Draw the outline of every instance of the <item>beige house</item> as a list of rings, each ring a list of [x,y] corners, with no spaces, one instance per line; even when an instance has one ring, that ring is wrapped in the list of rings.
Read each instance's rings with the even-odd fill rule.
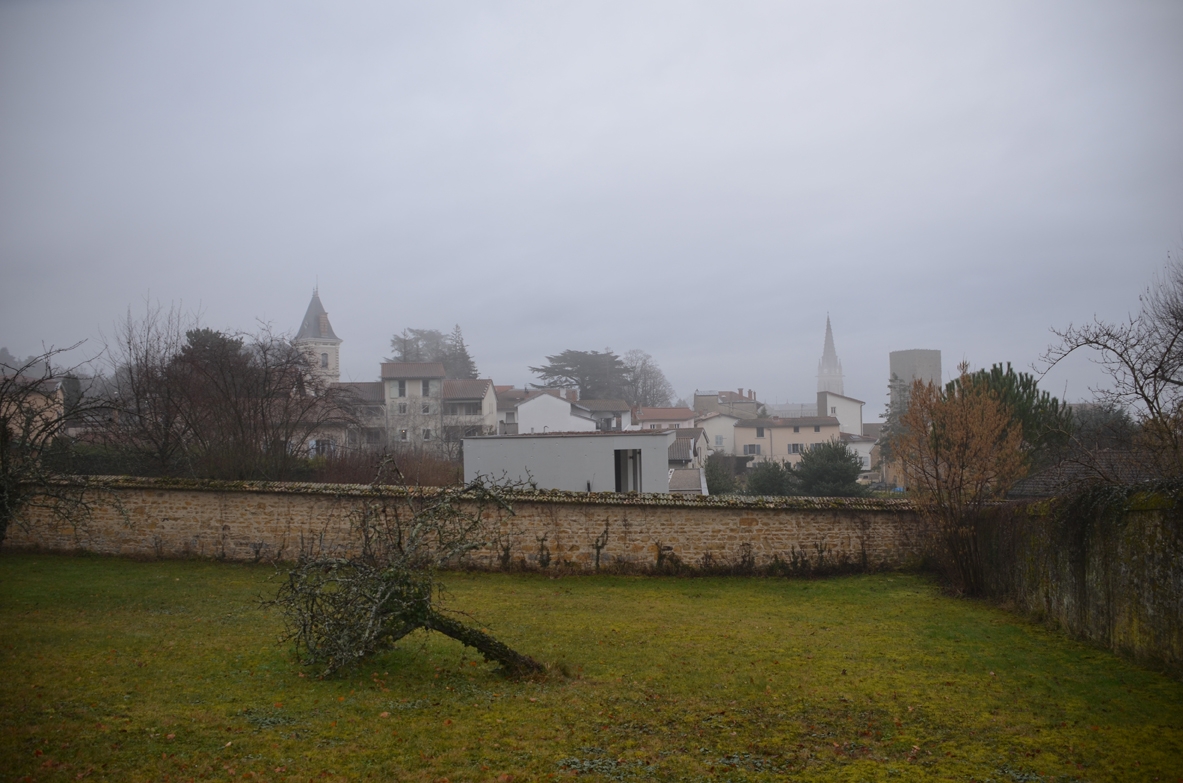
[[[707,438],[709,451],[731,455],[735,455],[735,426],[742,418],[721,412],[711,412],[696,417],[695,425],[703,430]]]
[[[695,412],[689,408],[679,407],[670,408],[650,407],[639,407],[632,418],[633,423],[638,425],[640,430],[652,430],[690,428],[695,426]]]
[[[753,463],[772,460],[792,465],[800,461],[801,454],[819,444],[840,439],[839,420],[833,416],[815,417],[759,419],[743,419],[734,424],[735,455],[753,456]]]
[[[443,384],[443,437],[446,444],[458,444],[463,437],[497,434],[497,397],[491,379],[444,379]]]
[[[381,364],[381,379],[384,386],[387,426],[391,445],[395,447],[436,450],[442,450],[444,367],[439,363],[386,362]]]
[[[695,391],[693,404],[695,412],[701,415],[712,413],[723,413],[738,418],[756,418],[763,404],[756,399],[756,394],[754,390],[740,387],[735,391]]]

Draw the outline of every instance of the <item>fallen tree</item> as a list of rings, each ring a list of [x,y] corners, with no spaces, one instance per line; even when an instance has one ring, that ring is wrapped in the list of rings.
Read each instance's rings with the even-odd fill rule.
[[[482,534],[490,520],[513,512],[499,487],[480,478],[462,487],[445,488],[430,496],[410,492],[403,498],[382,497],[361,502],[352,512],[351,527],[360,544],[360,552],[346,556],[326,552],[323,543],[316,552],[304,552],[292,568],[273,602],[283,612],[287,626],[286,639],[294,643],[296,655],[303,664],[319,668],[324,677],[391,646],[417,629],[440,633],[477,650],[487,661],[498,663],[506,673],[517,676],[541,672],[545,668],[535,660],[516,651],[441,606],[442,588],[437,578],[438,570],[484,544]]]

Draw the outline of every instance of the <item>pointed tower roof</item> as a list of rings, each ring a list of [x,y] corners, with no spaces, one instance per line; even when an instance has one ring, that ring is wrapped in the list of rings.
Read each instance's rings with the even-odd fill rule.
[[[310,303],[295,339],[324,339],[340,341],[333,331],[326,312],[319,297],[318,289],[314,289]]]
[[[825,339],[822,358],[819,362],[818,371],[818,392],[833,392],[840,395],[844,393],[843,375],[841,365],[836,353],[830,320],[827,314]]]

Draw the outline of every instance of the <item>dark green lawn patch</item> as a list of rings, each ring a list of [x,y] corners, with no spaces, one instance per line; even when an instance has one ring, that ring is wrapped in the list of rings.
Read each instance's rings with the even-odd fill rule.
[[[893,574],[804,581],[744,578],[683,579],[476,574],[447,574],[451,606],[466,609],[511,645],[553,665],[550,677],[509,681],[449,639],[419,635],[350,674],[324,681],[306,675],[275,642],[282,629],[278,617],[258,602],[275,591],[275,572],[267,567],[205,562],[137,562],[105,558],[9,554],[0,556],[0,654],[6,676],[0,691],[0,780],[409,780],[413,781],[596,780],[1082,781],[1177,780],[1183,776],[1183,684],[1034,626],[987,605],[948,598],[921,577]]]

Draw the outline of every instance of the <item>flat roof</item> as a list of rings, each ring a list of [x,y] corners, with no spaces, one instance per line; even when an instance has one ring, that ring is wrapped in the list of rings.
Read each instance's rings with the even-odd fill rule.
[[[557,432],[492,435],[465,437],[464,440],[474,439],[509,439],[577,437],[641,437],[672,436],[678,431],[670,428],[660,430],[625,430],[615,431]]]

